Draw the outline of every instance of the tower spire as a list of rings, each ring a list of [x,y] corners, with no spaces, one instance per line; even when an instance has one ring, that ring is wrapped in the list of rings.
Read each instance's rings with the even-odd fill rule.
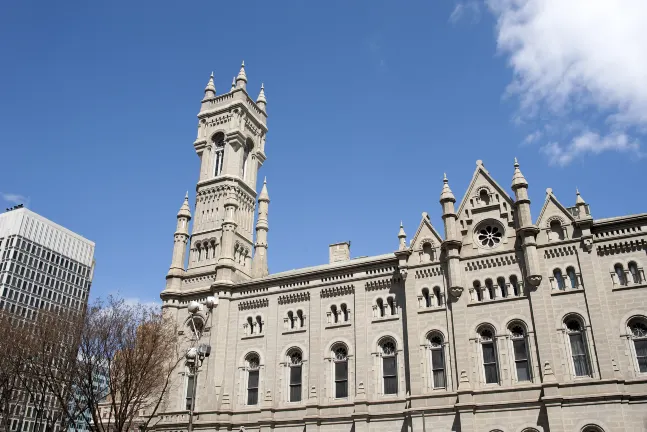
[[[236,88],[241,88],[245,89],[246,88],[247,80],[245,69],[245,65],[244,60],[241,65],[241,68],[236,79]]]
[[[216,90],[214,82],[214,75],[212,71],[209,80],[204,90],[205,94],[203,100],[213,99],[216,95]]]
[[[541,283],[542,277],[539,268],[539,264],[536,243],[536,237],[539,232],[539,230],[532,221],[530,209],[530,202],[528,194],[528,183],[519,168],[519,164],[516,158],[514,160],[514,172],[511,187],[515,194],[515,201],[514,205],[517,218],[517,235],[521,242],[526,270],[526,280],[533,286],[537,286]]]
[[[260,92],[257,98],[256,102],[259,107],[260,108],[264,111],[266,110],[266,106],[267,102],[265,95],[264,88],[264,84],[262,84],[261,87]]]
[[[232,81],[230,92],[234,90],[235,90],[236,86],[236,78],[234,77],[233,76]]]
[[[406,249],[406,234],[404,230],[402,221],[401,220],[400,226],[399,233],[398,231],[399,245],[399,250],[403,250]]]
[[[267,252],[268,247],[267,234],[269,230],[268,221],[268,209],[270,200],[267,188],[267,181],[265,177],[263,184],[263,186],[258,198],[258,219],[256,225],[256,238],[255,251],[252,263],[252,277],[259,278],[268,275]]]
[[[178,212],[176,230],[174,236],[174,241],[172,261],[167,277],[167,282],[165,291],[179,291],[181,287],[181,279],[185,272],[184,266],[189,235],[188,226],[191,219],[191,214],[189,205],[188,190],[183,202]]]

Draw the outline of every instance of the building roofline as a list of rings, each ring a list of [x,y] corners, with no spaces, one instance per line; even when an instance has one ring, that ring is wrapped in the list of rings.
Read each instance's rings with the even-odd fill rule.
[[[647,222],[647,213],[641,213],[637,214],[621,216],[605,218],[597,219],[593,220],[593,226],[597,227],[627,222]]]
[[[37,219],[73,237],[88,244],[92,245],[93,249],[96,246],[94,241],[92,241],[69,229],[64,227],[61,225],[52,221],[49,219],[25,207],[0,214],[0,217],[7,214],[24,213]]]

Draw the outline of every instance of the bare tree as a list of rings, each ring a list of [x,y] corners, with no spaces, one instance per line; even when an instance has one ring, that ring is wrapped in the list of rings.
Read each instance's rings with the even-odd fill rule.
[[[104,302],[99,300],[88,308],[79,341],[78,364],[78,376],[74,385],[78,408],[72,411],[83,416],[91,431],[107,431],[124,432],[130,429],[136,419],[141,422],[138,426],[146,429],[167,394],[173,372],[184,356],[179,350],[174,322],[165,318],[160,309],[137,305],[130,305],[119,299],[109,298]],[[107,416],[100,409],[107,410]],[[98,379],[105,376],[105,381]],[[143,411],[146,416],[139,416]]]

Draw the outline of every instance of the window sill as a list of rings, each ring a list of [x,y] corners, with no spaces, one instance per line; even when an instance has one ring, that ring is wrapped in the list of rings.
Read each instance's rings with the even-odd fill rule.
[[[338,328],[342,327],[346,327],[351,326],[351,323],[349,322],[344,322],[342,323],[338,323],[328,324],[324,327],[327,329]]]
[[[306,332],[307,329],[305,328],[299,328],[297,329],[291,329],[283,331],[282,334],[291,334],[302,333]]]
[[[581,292],[584,292],[583,287],[579,287],[577,288],[570,288],[563,290],[554,290],[551,292],[551,296],[565,295],[570,294]]]
[[[615,291],[631,289],[643,288],[647,287],[647,283],[646,282],[642,282],[640,283],[625,285],[614,286],[611,291]]]
[[[380,322],[391,321],[395,321],[400,319],[400,316],[398,315],[392,315],[394,316],[389,316],[373,318],[372,321],[373,323]]]
[[[260,338],[264,337],[264,334],[256,334],[252,335],[246,335],[241,337],[241,339],[245,340],[248,339],[253,339]]]
[[[445,311],[447,307],[443,306],[435,307],[426,307],[418,309],[417,313],[421,314],[424,313],[429,313],[441,311]]]
[[[510,297],[499,298],[492,300],[474,301],[467,304],[468,307],[494,303],[513,301],[521,300],[523,299],[527,299],[527,297],[525,296],[512,296]]]

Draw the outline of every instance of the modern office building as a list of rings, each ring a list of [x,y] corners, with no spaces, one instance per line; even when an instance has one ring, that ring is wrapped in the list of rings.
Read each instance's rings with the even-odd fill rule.
[[[75,233],[21,206],[17,206],[0,215],[0,309],[27,321],[35,319],[41,310],[55,314],[73,311],[83,311],[87,304],[94,268],[94,243]],[[27,396],[27,392],[18,392],[10,408],[12,414],[10,430],[26,432],[45,431],[57,432],[60,428],[60,415],[56,408],[58,404],[50,393]]]
[[[0,214],[0,307],[28,319],[39,309],[56,312],[64,308],[80,310],[87,304],[93,273],[95,243],[21,206]]]
[[[266,158],[267,102],[263,87],[255,103],[247,94],[247,74],[243,66],[231,90],[218,96],[211,78],[206,88],[198,116],[198,135],[193,145],[201,161],[194,210],[186,197],[178,213],[171,264],[161,296],[165,312],[176,319],[185,346],[207,343],[213,348],[196,375],[189,365],[181,365],[155,428],[167,432],[187,430],[190,406],[194,406],[193,431],[329,432],[611,432],[647,430],[647,283],[643,269],[647,263],[647,213],[595,219],[595,211],[575,189],[572,204],[565,205],[547,188],[544,202],[531,208],[527,182],[517,161],[510,158],[510,188],[503,187],[479,160],[464,196],[458,202],[442,173],[428,173],[439,180],[420,201],[437,215],[424,213],[409,242],[403,226],[394,226],[392,243],[384,245],[385,254],[351,259],[349,242],[331,244],[328,264],[271,274],[268,270],[269,193],[266,182],[257,196],[257,172]],[[208,314],[206,298],[218,295],[219,305]],[[203,306],[190,320],[187,308],[195,300]],[[199,341],[190,327],[194,322],[201,333]],[[295,249],[307,240],[294,238]]]

